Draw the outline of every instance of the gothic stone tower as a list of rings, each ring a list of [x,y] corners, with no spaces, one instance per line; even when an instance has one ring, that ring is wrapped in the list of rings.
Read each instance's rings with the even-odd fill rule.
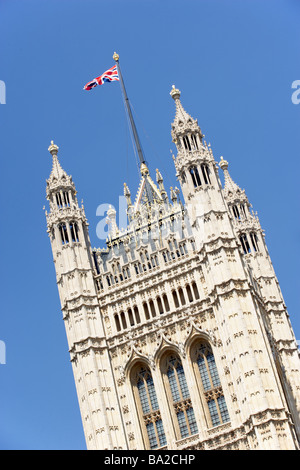
[[[156,182],[152,179],[145,163],[141,165],[141,179],[136,198],[133,202],[129,188],[124,183],[124,195],[127,201],[128,227],[120,230],[116,222],[116,211],[112,208],[106,213],[110,231],[105,249],[92,249],[84,209],[78,205],[74,183],[62,168],[57,157],[58,147],[51,142],[49,150],[53,158],[53,168],[47,183],[47,196],[51,210],[46,215],[56,272],[57,281],[86,441],[88,449],[299,449],[300,365],[297,345],[257,215],[253,213],[245,192],[234,183],[228,172],[228,162],[221,158],[219,166],[224,172],[225,184],[222,188],[212,150],[206,143],[198,123],[182,107],[179,90],[173,87],[171,94],[177,108],[171,132],[177,151],[174,162],[185,203],[179,200],[179,190],[172,188],[168,197],[161,173],[156,170]]]

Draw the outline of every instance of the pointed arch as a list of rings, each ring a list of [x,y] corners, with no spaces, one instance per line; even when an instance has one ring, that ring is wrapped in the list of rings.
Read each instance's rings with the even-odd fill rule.
[[[209,341],[204,338],[197,338],[190,347],[190,355],[196,379],[204,409],[208,427],[214,427],[229,421],[230,419],[226,402],[222,387],[216,362],[212,347]]]
[[[148,365],[141,361],[135,364],[130,373],[130,379],[133,390],[134,399],[139,420],[146,449],[156,449],[167,444],[167,442],[160,410],[154,383],[151,371]]]
[[[198,429],[190,396],[190,393],[183,366],[179,354],[169,349],[162,357],[160,364],[164,384],[167,396],[175,432],[177,439],[182,439],[186,437],[197,433]]]

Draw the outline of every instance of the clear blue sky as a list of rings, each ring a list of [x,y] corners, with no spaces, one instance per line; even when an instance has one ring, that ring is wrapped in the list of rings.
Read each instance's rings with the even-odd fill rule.
[[[300,78],[299,43],[300,2],[296,0],[118,0],[0,0],[0,79],[6,83],[6,105],[0,105],[1,196],[1,288],[0,339],[6,343],[6,364],[0,366],[0,449],[85,449],[85,444],[56,284],[54,269],[43,209],[45,204],[45,181],[51,170],[51,159],[47,149],[52,138],[60,148],[59,157],[63,168],[73,176],[78,192],[79,200],[83,199],[90,226],[92,246],[104,246],[96,237],[97,206],[102,203],[117,205],[125,180],[134,195],[139,181],[126,121],[119,83],[106,84],[89,92],[82,90],[84,84],[114,65],[112,56],[115,49],[120,55],[120,61],[128,93],[136,114],[136,122],[150,169],[160,168],[167,187],[177,185],[170,150],[176,151],[171,141],[170,126],[174,116],[174,104],[169,94],[172,84],[181,89],[183,106],[199,123],[218,161],[221,155],[228,160],[232,177],[246,192],[266,232],[266,240],[291,318],[297,339],[300,339],[299,300],[299,136],[300,106],[291,102],[291,83]]]

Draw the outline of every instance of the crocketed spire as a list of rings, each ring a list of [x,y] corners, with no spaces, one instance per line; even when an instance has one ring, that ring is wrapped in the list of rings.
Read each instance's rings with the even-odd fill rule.
[[[174,120],[171,127],[171,133],[173,141],[176,143],[179,137],[184,135],[193,133],[194,134],[198,133],[201,141],[203,136],[199,127],[197,119],[194,119],[191,115],[186,112],[181,103],[180,98],[181,93],[179,89],[175,88],[174,84],[170,93],[171,97],[174,99],[176,107],[176,111]]]
[[[48,150],[52,156],[52,169],[48,180],[47,181],[47,194],[48,196],[53,189],[55,191],[61,187],[72,189],[76,192],[74,184],[71,176],[66,173],[61,166],[57,156],[59,147],[55,144],[52,140]]]
[[[235,196],[233,197],[240,196],[244,192],[232,179],[229,173],[228,168],[228,161],[224,160],[222,156],[221,155],[221,160],[219,163],[220,168],[223,170],[224,176],[224,180],[225,182],[223,192],[225,196],[226,197],[231,196]]]
[[[181,103],[180,98],[181,93],[180,90],[175,88],[174,84],[170,93],[171,97],[174,99],[176,106],[176,111],[175,118],[173,122],[173,124],[177,124],[181,123],[185,124],[189,123],[190,124],[197,122],[196,120],[195,120],[186,112]]]
[[[58,160],[57,154],[58,152],[59,147],[58,146],[54,144],[53,140],[52,139],[51,144],[48,148],[48,150],[52,156],[53,157],[52,166],[52,170],[50,174],[49,180],[57,179],[57,180],[63,177],[63,176],[67,176],[66,172],[63,170]]]

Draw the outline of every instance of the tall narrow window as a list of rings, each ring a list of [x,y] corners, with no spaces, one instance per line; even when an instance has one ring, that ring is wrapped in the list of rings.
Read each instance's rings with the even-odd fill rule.
[[[70,204],[69,195],[67,191],[64,191],[63,194],[64,203],[66,206],[70,206]]]
[[[128,313],[128,317],[130,325],[131,326],[133,326],[135,322],[134,321],[132,310],[130,307],[127,312]]]
[[[184,146],[186,150],[191,151],[191,145],[189,139],[189,137],[188,136],[184,136],[183,138]]]
[[[115,317],[115,322],[117,331],[118,333],[121,329],[121,327],[119,318],[117,314],[115,314],[114,319]]]
[[[158,309],[160,314],[163,314],[164,312],[163,305],[160,297],[158,296],[156,300],[157,300]]]
[[[196,134],[192,134],[191,137],[191,139],[195,150],[196,149],[197,151],[198,147],[197,138]]]
[[[243,216],[246,218],[247,216],[246,215],[245,204],[240,204],[240,208]]]
[[[56,193],[56,201],[59,208],[62,208],[63,207],[62,196],[61,198],[61,193]]]
[[[180,307],[179,306],[179,303],[177,294],[175,290],[173,291],[172,292],[173,299],[175,307],[176,308]]]
[[[170,308],[167,296],[165,293],[163,296],[163,300],[166,312],[167,312],[171,309]]]
[[[123,311],[120,313],[120,314],[122,325],[122,326],[125,330],[127,327],[127,325],[125,315]]]
[[[239,238],[244,252],[244,254],[250,253],[251,251],[251,249],[248,240],[247,235],[244,233],[242,233]]]
[[[185,305],[186,301],[185,300],[184,294],[182,288],[179,288],[178,291],[180,299],[181,305]]]
[[[237,206],[235,205],[232,206],[232,211],[234,216],[236,219],[240,219],[240,214]]]
[[[201,167],[202,172],[205,183],[206,184],[211,184],[210,177],[210,172],[209,168],[207,164],[202,164]]]
[[[64,245],[69,243],[69,239],[68,232],[66,224],[63,223],[59,225],[59,229],[62,243]]]
[[[211,426],[216,426],[229,421],[229,416],[227,407],[214,357],[212,350],[209,344],[205,342],[202,342],[197,344],[192,355],[192,358],[196,367],[196,371],[198,371],[200,375],[201,388],[207,408],[208,421]]]
[[[134,312],[136,323],[139,324],[141,322],[138,308],[137,306],[134,306]]]
[[[194,186],[195,188],[201,185],[201,181],[200,176],[198,170],[196,166],[194,166],[190,168],[190,172]]]
[[[165,373],[165,380],[169,389],[170,400],[172,398],[172,414],[175,415],[177,421],[175,425],[177,432],[178,438],[184,438],[190,435],[197,433],[198,431],[193,409],[183,367],[179,357],[175,354],[171,354],[165,359],[165,363],[163,366],[163,370]]]
[[[156,315],[155,307],[152,298],[149,302],[150,309],[152,317],[155,317]]]
[[[255,232],[251,232],[250,235],[251,240],[252,244],[253,247],[255,252],[259,251],[258,248],[258,238]]]
[[[189,285],[187,285],[186,288],[187,293],[189,301],[189,302],[193,302],[193,297],[191,289]]]
[[[192,286],[195,298],[197,301],[199,298],[199,294],[197,286],[195,281],[193,281],[192,284]]]
[[[137,402],[140,422],[143,430],[143,434],[146,446],[145,447],[149,449],[155,449],[166,445],[167,443],[162,420],[160,411],[153,380],[150,370],[146,366],[140,365],[136,368],[132,378],[132,382],[133,384],[135,397]]]
[[[144,302],[143,305],[144,312],[146,320],[149,320],[150,318],[150,316],[148,306],[146,302]]]
[[[72,222],[70,223],[70,227],[71,237],[73,242],[79,242],[78,231],[78,227],[76,222]]]

